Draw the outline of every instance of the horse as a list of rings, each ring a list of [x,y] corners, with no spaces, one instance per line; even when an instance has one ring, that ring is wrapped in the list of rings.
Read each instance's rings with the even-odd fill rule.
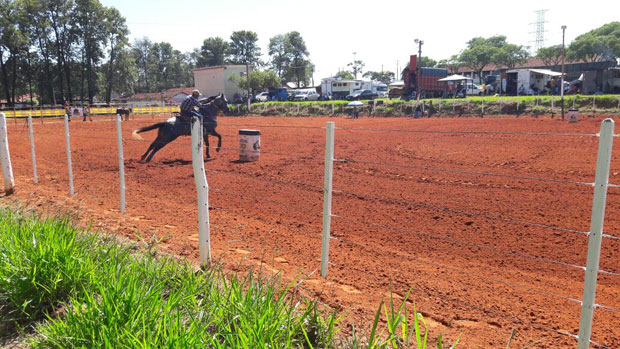
[[[153,125],[144,127],[133,131],[132,135],[135,139],[142,140],[144,139],[138,134],[147,131],[158,129],[158,133],[157,137],[142,156],[141,161],[146,162],[150,162],[154,154],[168,144],[180,136],[191,136],[191,119],[186,117],[175,116],[163,122],[160,122]],[[220,110],[225,113],[229,113],[228,103],[222,92],[220,95],[209,97],[200,101],[204,105],[200,109],[200,113],[202,117],[204,139],[206,144],[206,157],[210,158],[208,135],[214,136],[218,138],[217,152],[221,149],[221,135],[215,131],[217,124],[217,112]]]

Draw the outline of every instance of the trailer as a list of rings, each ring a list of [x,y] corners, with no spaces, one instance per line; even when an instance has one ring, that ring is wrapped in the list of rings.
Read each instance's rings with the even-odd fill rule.
[[[561,73],[552,71],[547,69],[513,69],[506,72],[507,76],[506,91],[507,95],[536,95],[542,93],[547,89],[548,84],[553,79],[561,76]]]
[[[355,91],[367,89],[378,94],[379,97],[387,97],[387,91],[388,89],[386,84],[376,81],[350,80],[343,80],[339,78],[327,78],[322,80],[321,85],[321,94],[323,98],[328,97],[332,99],[345,99],[346,96],[354,93]]]

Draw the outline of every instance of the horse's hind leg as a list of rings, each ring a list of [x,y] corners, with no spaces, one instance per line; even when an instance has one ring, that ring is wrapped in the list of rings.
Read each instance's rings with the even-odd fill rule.
[[[161,149],[166,145],[172,141],[173,140],[159,140],[161,141],[156,140],[153,144],[154,145],[152,151],[146,160],[147,163],[150,162],[155,153]]]
[[[149,152],[155,147],[155,145],[158,141],[158,139],[157,139],[151,143],[146,152],[142,155],[141,160],[142,161],[144,161]]]

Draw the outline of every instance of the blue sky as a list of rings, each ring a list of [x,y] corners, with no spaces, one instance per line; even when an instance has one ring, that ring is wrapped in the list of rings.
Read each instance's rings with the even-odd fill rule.
[[[353,60],[353,53],[366,64],[364,71],[381,69],[395,71],[398,59],[401,68],[408,55],[417,53],[416,37],[424,41],[422,54],[438,60],[460,52],[469,39],[478,36],[487,37],[498,34],[506,35],[510,43],[533,46],[536,16],[534,11],[546,9],[545,38],[546,46],[561,43],[561,25],[567,25],[566,42],[570,43],[576,36],[609,22],[620,20],[620,1],[594,1],[580,2],[551,0],[547,1],[489,1],[485,0],[435,1],[394,0],[374,1],[234,0],[222,1],[102,0],[103,5],[116,7],[126,18],[130,31],[131,40],[145,36],[156,42],[165,41],[184,52],[200,47],[204,39],[215,35],[227,39],[234,30],[251,30],[257,32],[260,46],[266,61],[269,38],[290,31],[299,31],[306,42],[312,62],[316,65],[315,83],[319,83],[321,78],[332,75]]]

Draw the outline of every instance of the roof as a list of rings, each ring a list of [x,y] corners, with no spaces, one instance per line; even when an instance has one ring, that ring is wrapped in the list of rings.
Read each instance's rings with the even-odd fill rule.
[[[531,72],[532,72],[544,75],[555,76],[561,76],[562,74],[563,73],[553,71],[548,69],[526,69],[528,70]],[[513,70],[506,71],[509,72],[514,72],[517,70],[515,69]]]
[[[515,65],[515,67],[509,68],[508,66],[504,65],[499,66],[494,64],[489,64],[485,66],[484,71],[492,71],[502,69],[508,69],[531,68],[545,67],[549,66],[540,58],[534,57],[529,59],[524,63]],[[461,67],[456,71],[459,73],[472,72],[472,69],[468,67]],[[567,62],[564,64],[587,63],[582,60],[576,60],[578,61]]]
[[[162,99],[162,92],[156,92],[152,93],[140,93],[134,94],[130,96],[124,97],[117,98],[130,101],[154,101],[152,100],[161,101]],[[171,98],[180,94],[190,95],[195,88],[196,87],[186,87],[182,88],[173,88],[163,91],[163,98],[167,101],[165,102],[170,102]]]
[[[459,81],[470,80],[474,80],[471,78],[456,74],[453,75],[449,76],[442,79],[436,80],[439,81],[445,82],[450,81]]]
[[[219,69],[238,68],[245,68],[246,66],[242,64],[240,65],[225,65],[213,66],[203,67],[192,69],[192,72],[196,71],[209,70]],[[250,65],[250,69],[253,69],[252,66],[253,65]]]

